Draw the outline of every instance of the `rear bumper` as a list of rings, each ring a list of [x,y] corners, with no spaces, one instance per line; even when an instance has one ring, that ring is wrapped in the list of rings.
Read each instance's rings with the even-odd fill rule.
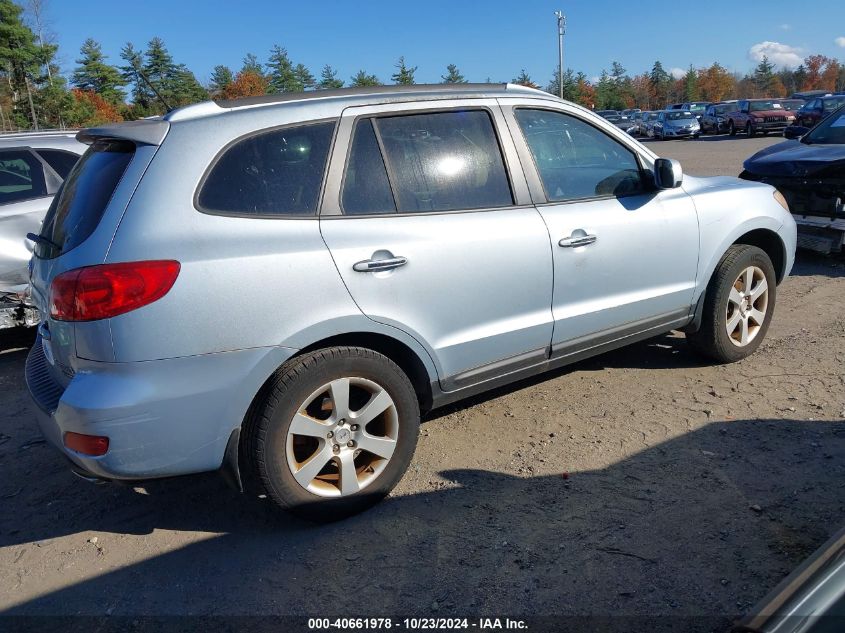
[[[69,459],[84,474],[98,478],[133,480],[166,477],[215,470],[221,467],[232,430],[240,427],[250,402],[267,377],[295,351],[287,348],[262,348],[163,360],[126,363],[90,363],[78,371],[64,389],[51,378],[51,369],[44,355],[39,336],[27,359],[26,381],[35,406],[39,427],[46,440]],[[64,447],[63,438],[67,431],[109,437],[109,451],[101,457],[85,456]]]

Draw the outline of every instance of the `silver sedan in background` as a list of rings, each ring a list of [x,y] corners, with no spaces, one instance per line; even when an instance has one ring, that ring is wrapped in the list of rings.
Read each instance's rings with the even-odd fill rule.
[[[75,131],[0,134],[0,329],[23,325],[34,325],[38,320],[37,312],[28,302],[28,275],[27,266],[31,256],[32,243],[27,239],[27,233],[39,233],[44,216],[61,184],[87,147],[75,139]]]

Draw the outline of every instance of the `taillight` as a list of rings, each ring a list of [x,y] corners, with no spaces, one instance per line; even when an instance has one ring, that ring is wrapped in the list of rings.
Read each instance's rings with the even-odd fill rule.
[[[159,260],[98,265],[71,270],[56,276],[51,284],[50,303],[50,314],[53,319],[65,321],[90,321],[109,318],[143,307],[161,298],[171,289],[180,271],[180,263],[172,260]]]
[[[104,436],[96,436],[81,434],[73,432],[65,432],[63,440],[66,447],[79,453],[91,456],[102,456],[108,451],[109,445],[109,438]]]

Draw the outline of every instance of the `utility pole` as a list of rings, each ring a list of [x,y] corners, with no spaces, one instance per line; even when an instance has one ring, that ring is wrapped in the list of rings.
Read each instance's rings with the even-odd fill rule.
[[[561,11],[556,11],[555,16],[557,17],[558,29],[559,61],[559,70],[558,74],[559,84],[559,95],[562,100],[563,98],[563,65],[564,55],[563,51],[565,30],[566,26],[566,18]]]

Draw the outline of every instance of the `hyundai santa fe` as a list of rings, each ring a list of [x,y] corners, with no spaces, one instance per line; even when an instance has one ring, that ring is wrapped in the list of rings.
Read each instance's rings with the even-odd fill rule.
[[[57,195],[37,236],[31,268],[32,294],[44,318],[25,370],[42,432],[70,461],[73,471],[91,479],[136,480],[220,470],[241,488],[315,520],[331,520],[362,510],[387,494],[399,482],[414,454],[421,411],[674,329],[683,329],[693,349],[718,362],[738,361],[760,346],[773,315],[777,287],[793,265],[797,229],[783,197],[768,185],[731,178],[694,178],[588,110],[528,87],[471,85],[343,89],[191,105],[158,118],[85,130],[78,137],[90,146]]]

